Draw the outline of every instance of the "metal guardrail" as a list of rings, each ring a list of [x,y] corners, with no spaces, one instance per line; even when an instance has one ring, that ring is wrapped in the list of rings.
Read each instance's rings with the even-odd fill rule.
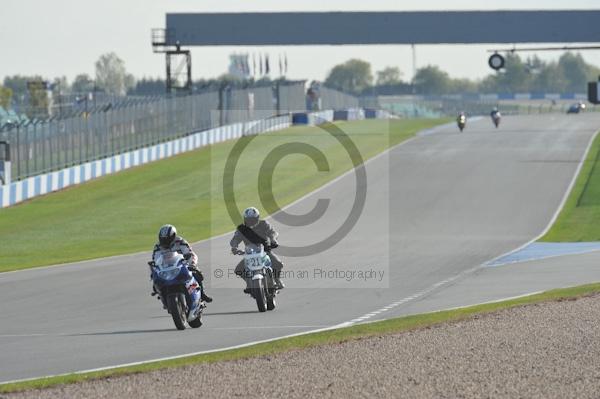
[[[234,123],[267,118],[305,109],[306,93],[304,83],[241,89],[230,89],[178,97],[155,97],[110,104],[101,109],[71,117],[40,122],[32,121],[28,124],[13,126],[0,132],[0,140],[11,142],[12,178],[16,180],[111,156],[128,151],[152,145],[207,129]],[[325,87],[322,92],[323,106],[334,109],[356,107],[359,101],[354,97]]]

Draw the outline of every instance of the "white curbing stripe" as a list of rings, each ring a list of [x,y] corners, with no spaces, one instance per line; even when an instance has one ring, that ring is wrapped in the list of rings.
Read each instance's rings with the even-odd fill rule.
[[[28,199],[33,197],[36,195],[35,190],[35,178],[30,178],[28,179],[27,180],[28,192],[27,197]]]
[[[46,174],[40,176],[40,195],[42,195],[46,194],[47,190],[47,185],[48,175]]]
[[[1,187],[0,196],[0,208],[8,207],[27,199],[51,192],[60,190],[74,184],[78,184],[136,166],[200,148],[209,144],[214,144],[224,140],[242,136],[248,128],[253,134],[262,133],[280,128],[291,126],[290,120],[291,116],[285,115],[267,121],[262,120],[245,123],[238,123],[194,133],[188,136],[141,149],[134,150],[121,154],[99,160],[92,161],[19,181]]]
[[[23,200],[22,195],[22,188],[23,182],[18,182],[15,188],[15,203],[20,202]]]

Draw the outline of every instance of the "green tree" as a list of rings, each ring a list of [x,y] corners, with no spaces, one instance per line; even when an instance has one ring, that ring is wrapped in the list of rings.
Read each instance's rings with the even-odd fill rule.
[[[496,93],[500,92],[509,93],[527,92],[530,91],[534,77],[534,72],[539,66],[534,65],[534,61],[524,63],[518,55],[513,53],[510,53],[505,56],[505,69],[487,77],[480,83],[480,90],[484,92],[491,92]]]
[[[531,90],[535,92],[562,93],[567,91],[567,83],[563,74],[555,61],[544,65],[536,76],[535,76],[531,85]]]
[[[29,105],[27,114],[31,118],[39,118],[43,119],[48,117],[50,112],[49,108],[50,102],[48,82],[41,79],[35,79],[27,82],[29,98]]]
[[[75,77],[71,89],[73,93],[78,93],[86,94],[94,90],[94,81],[89,75],[85,74],[80,74]]]
[[[454,93],[458,94],[463,93],[477,93],[479,90],[479,85],[477,81],[472,80],[465,78],[459,79],[450,79],[449,93]]]
[[[44,79],[40,76],[29,76],[15,75],[13,76],[5,76],[3,83],[4,87],[10,88],[13,93],[13,100],[19,104],[25,104],[28,98],[29,94],[27,83],[31,81],[40,81]]]
[[[500,91],[516,93],[521,92],[528,92],[530,89],[530,83],[532,79],[532,76],[528,67],[517,54],[507,54],[506,59],[505,69],[504,73],[500,73],[497,75],[498,79],[498,87]]]
[[[2,107],[6,109],[10,108],[12,99],[13,92],[12,89],[8,88],[9,87],[0,86],[0,107]]]
[[[377,76],[376,83],[378,86],[385,85],[390,85],[402,83],[401,79],[402,73],[398,67],[389,67],[389,66],[376,73]]]
[[[135,86],[127,92],[131,95],[139,95],[146,96],[153,95],[164,94],[166,90],[166,84],[164,79],[158,78],[147,78],[146,77],[137,80]]]
[[[132,75],[128,74],[126,70],[124,61],[118,57],[115,53],[108,53],[101,56],[95,64],[96,74],[96,80],[98,87],[102,89],[107,93],[121,96],[126,94],[128,89],[135,85],[135,81]]]
[[[351,59],[342,64],[336,65],[330,72],[325,81],[325,85],[340,89],[344,91],[357,94],[361,92],[372,85],[373,79],[371,69],[371,65],[365,61],[357,59]]]
[[[413,80],[414,85],[418,94],[447,94],[451,88],[451,80],[448,74],[440,69],[438,66],[429,65],[418,69]]]
[[[581,54],[574,54],[570,52],[567,52],[559,58],[558,65],[559,70],[562,72],[566,85],[566,91],[571,92],[583,92],[587,90],[588,70],[588,66],[585,62]]]

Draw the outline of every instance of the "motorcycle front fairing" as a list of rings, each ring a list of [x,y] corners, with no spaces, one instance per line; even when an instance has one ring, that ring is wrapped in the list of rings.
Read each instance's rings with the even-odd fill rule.
[[[165,263],[163,262],[153,268],[152,275],[152,279],[155,285],[158,289],[163,300],[169,293],[176,292],[182,292],[186,295],[186,300],[189,309],[194,308],[196,303],[200,301],[200,294],[198,291],[199,285],[192,273],[188,270],[187,265],[183,257],[177,257],[173,262]]]
[[[253,280],[263,279],[264,275],[265,269],[271,269],[271,260],[268,254],[264,250],[263,245],[256,246],[250,245],[246,247],[244,260],[246,269],[250,272],[251,278]]]

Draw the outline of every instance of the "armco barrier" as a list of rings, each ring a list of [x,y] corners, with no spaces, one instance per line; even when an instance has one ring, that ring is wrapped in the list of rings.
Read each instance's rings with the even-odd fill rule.
[[[344,110],[338,110],[334,111],[333,116],[333,120],[338,121],[336,120],[345,121],[360,120],[365,119],[365,111],[361,108],[352,108]]]
[[[348,114],[349,114],[348,110],[336,110],[334,111],[333,120],[336,121],[346,121],[349,119]]]
[[[57,171],[35,176],[0,187],[0,208],[4,208],[35,197],[130,168],[220,142],[237,138],[247,135],[252,135],[282,129],[291,126],[291,114],[273,118],[233,124],[198,132],[182,138],[135,150],[99,160],[89,162]],[[305,114],[309,124],[314,125],[334,121],[334,111],[328,110]],[[349,120],[364,119],[364,111],[360,109],[348,109],[347,114]],[[378,118],[386,119],[390,117],[389,112],[380,110],[377,113]]]
[[[308,113],[304,112],[297,112],[292,114],[292,124],[295,125],[308,125],[309,123],[309,118]]]
[[[211,129],[159,144],[71,167],[57,171],[31,177],[8,185],[0,186],[0,208],[4,208],[35,197],[123,170],[157,160],[165,158],[208,145],[240,137],[246,135],[255,134],[290,127],[290,117],[286,115],[279,117],[248,122],[243,122]]]
[[[326,122],[330,122],[334,120],[333,116],[335,111],[331,111],[322,111],[309,113],[307,112],[300,112],[292,114],[292,125],[318,125]]]
[[[309,114],[309,124],[314,125],[318,125],[327,122],[332,122],[333,120],[333,111],[331,110],[326,110],[328,111],[324,111],[314,112]]]

